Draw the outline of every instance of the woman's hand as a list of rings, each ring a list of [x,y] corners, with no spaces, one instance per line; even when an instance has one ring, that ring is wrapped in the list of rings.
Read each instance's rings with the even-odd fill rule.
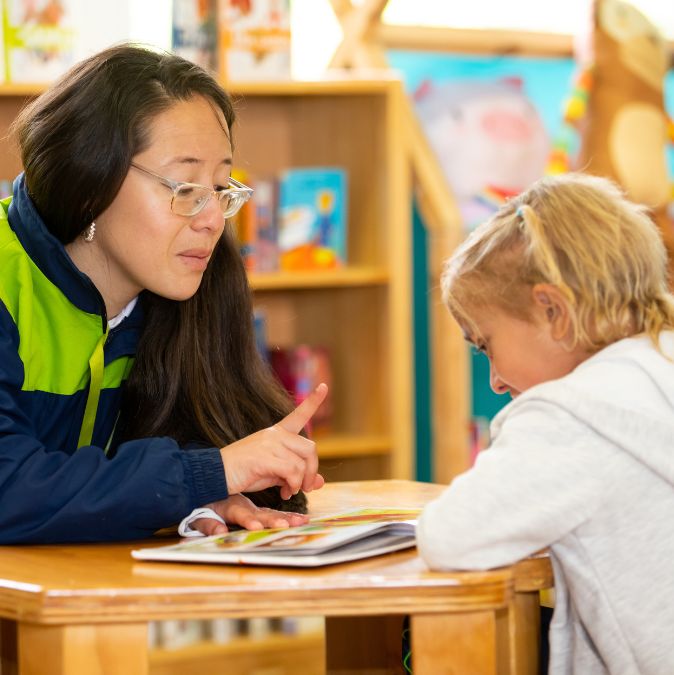
[[[325,398],[328,390],[327,385],[321,384],[294,410],[273,426],[250,435],[221,449],[229,493],[256,492],[271,486],[279,485],[282,499],[288,499],[302,488],[306,492],[323,487],[324,478],[318,472],[318,459],[314,442],[299,435]]]
[[[249,499],[243,495],[237,494],[223,500],[205,505],[210,508],[223,518],[228,524],[240,526],[248,530],[257,530],[267,528],[284,528],[298,526],[306,523],[310,519],[307,515],[291,512],[283,512],[257,506]],[[200,518],[189,524],[191,528],[199,531],[205,535],[225,534],[228,530],[227,526],[211,518]]]

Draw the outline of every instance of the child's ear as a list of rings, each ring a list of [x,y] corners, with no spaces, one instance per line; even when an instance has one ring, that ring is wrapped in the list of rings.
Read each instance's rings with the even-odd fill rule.
[[[552,338],[556,340],[563,340],[568,334],[571,327],[571,323],[568,302],[562,292],[555,286],[551,284],[535,284],[532,290],[532,296],[534,304],[534,308],[537,318],[543,323],[549,326]]]

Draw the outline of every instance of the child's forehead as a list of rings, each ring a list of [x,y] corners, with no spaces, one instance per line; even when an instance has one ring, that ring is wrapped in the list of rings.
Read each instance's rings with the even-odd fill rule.
[[[494,302],[486,304],[481,303],[462,305],[461,310],[461,315],[453,314],[456,320],[464,337],[468,342],[475,343],[483,340],[505,320],[512,317],[511,313],[499,304]]]
[[[481,323],[480,314],[473,308],[466,308],[466,311],[460,316],[454,315],[465,340],[469,342],[474,342],[479,339],[482,335],[479,324]]]

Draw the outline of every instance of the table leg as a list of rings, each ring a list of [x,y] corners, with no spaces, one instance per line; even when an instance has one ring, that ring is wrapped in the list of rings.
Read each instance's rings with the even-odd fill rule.
[[[411,615],[412,660],[414,675],[499,675],[508,671],[507,641],[504,646],[499,640],[497,625],[500,615],[506,615],[507,609],[441,614]]]
[[[85,625],[48,626],[25,623],[18,623],[18,675],[148,675],[148,644],[146,623]]]
[[[384,616],[326,617],[326,651],[327,675],[401,675],[404,671],[402,665],[402,616]]]
[[[517,592],[510,612],[509,640],[512,660],[510,672],[514,675],[536,675],[539,671],[540,645],[540,612],[539,591],[532,592]]]
[[[8,619],[0,619],[0,675],[17,675],[18,670],[17,657],[17,631],[16,622]]]

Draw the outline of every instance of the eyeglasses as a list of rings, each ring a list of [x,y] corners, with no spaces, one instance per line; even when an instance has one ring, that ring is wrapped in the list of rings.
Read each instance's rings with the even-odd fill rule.
[[[156,179],[172,191],[171,210],[177,215],[190,217],[195,216],[202,211],[212,196],[215,196],[219,203],[224,218],[229,218],[238,212],[245,202],[249,200],[253,193],[253,189],[230,177],[228,181],[228,187],[217,190],[198,184],[174,181],[153,172],[133,162],[132,167]]]

